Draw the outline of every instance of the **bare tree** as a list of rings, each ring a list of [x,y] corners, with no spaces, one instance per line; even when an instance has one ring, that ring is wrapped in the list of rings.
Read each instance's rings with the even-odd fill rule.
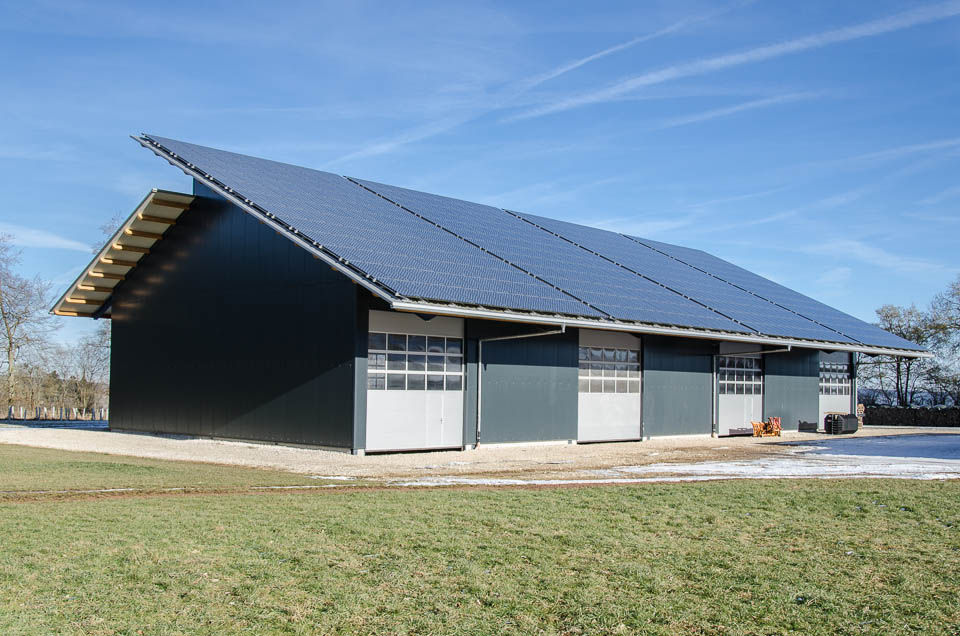
[[[6,377],[7,407],[13,405],[17,397],[17,380],[18,362],[23,354],[29,351],[37,352],[49,343],[49,335],[57,326],[47,311],[49,300],[50,284],[37,277],[29,279],[14,272],[20,261],[20,252],[13,247],[11,237],[4,235],[0,237],[0,345],[4,359],[0,363],[6,366]]]
[[[106,406],[109,382],[110,348],[110,322],[101,319],[95,332],[85,337],[73,348],[71,357],[73,365],[72,380],[78,403],[82,409],[93,409],[99,406]]]
[[[949,401],[956,405],[960,405],[960,275],[946,290],[937,295],[931,305],[931,311],[939,326],[936,341],[933,346],[936,356],[929,374],[931,389],[937,392],[943,402]]]

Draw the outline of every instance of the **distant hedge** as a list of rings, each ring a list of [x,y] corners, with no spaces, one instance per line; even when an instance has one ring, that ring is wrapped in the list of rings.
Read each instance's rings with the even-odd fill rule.
[[[865,408],[864,425],[881,426],[910,426],[933,427],[960,427],[960,408],[954,407],[938,409],[932,408],[873,407],[869,406]]]

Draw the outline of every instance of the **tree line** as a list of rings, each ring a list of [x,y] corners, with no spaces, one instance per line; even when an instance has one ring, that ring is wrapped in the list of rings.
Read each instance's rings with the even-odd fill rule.
[[[956,280],[934,298],[926,308],[885,305],[876,310],[879,327],[926,348],[935,355],[931,358],[912,359],[892,356],[868,356],[860,354],[858,358],[857,375],[860,401],[866,404],[905,406],[934,406],[939,405],[960,406],[960,275]]]
[[[22,255],[15,247],[10,236],[0,235],[0,351],[0,391],[5,409],[0,419],[9,415],[33,417],[38,413],[51,418],[76,412],[83,417],[108,407],[109,385],[110,325],[108,320],[99,321],[95,332],[70,345],[59,343],[53,337],[58,327],[56,318],[48,313],[52,300],[50,283],[38,277],[28,278],[18,273]]]

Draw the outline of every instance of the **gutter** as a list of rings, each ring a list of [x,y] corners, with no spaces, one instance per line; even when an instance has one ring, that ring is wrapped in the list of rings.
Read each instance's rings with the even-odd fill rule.
[[[677,336],[720,341],[750,343],[837,351],[846,351],[880,355],[897,356],[913,358],[933,358],[931,352],[876,347],[854,344],[806,340],[732,332],[726,332],[640,323],[633,323],[596,319],[567,317],[556,315],[537,314],[427,303],[405,300],[390,301],[391,308],[397,311],[442,315],[466,318],[480,318],[520,323],[578,327],[643,334]]]

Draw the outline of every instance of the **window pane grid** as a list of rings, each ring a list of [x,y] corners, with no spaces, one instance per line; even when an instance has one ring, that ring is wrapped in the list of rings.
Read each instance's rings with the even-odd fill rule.
[[[850,365],[846,363],[828,362],[821,362],[819,366],[819,391],[820,395],[831,395],[850,396],[852,389],[852,382]]]
[[[402,390],[463,391],[463,338],[448,338],[435,336],[370,332],[368,336],[368,390]]]
[[[717,373],[719,384],[718,392],[722,395],[763,395],[763,379],[762,360],[758,358],[730,356],[719,356]]]
[[[580,347],[578,353],[579,365],[579,375],[578,390],[582,393],[640,393],[640,375],[639,350],[592,347]]]

